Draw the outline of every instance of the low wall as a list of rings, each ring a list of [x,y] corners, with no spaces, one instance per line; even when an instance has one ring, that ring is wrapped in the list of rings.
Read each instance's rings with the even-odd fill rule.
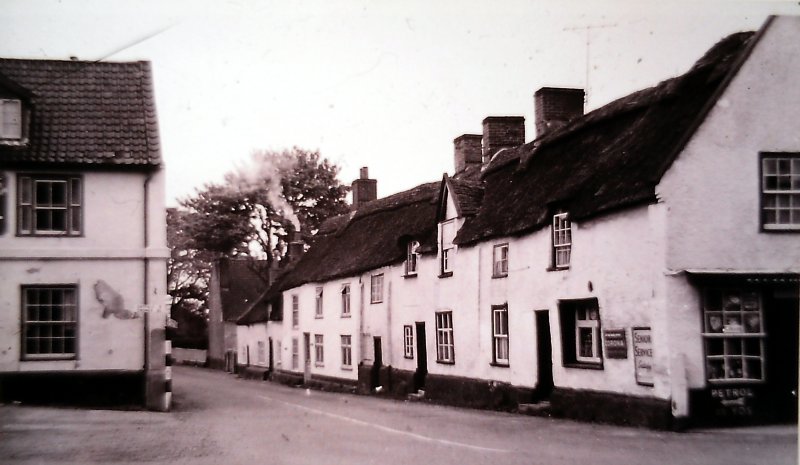
[[[24,403],[43,405],[59,405],[93,407],[142,408],[145,403],[145,376],[143,371],[74,372],[22,373],[10,373],[0,374],[0,402],[18,401]]]
[[[207,350],[196,349],[192,349],[173,347],[172,350],[172,357],[176,364],[192,365],[199,366],[205,366],[207,362]]]

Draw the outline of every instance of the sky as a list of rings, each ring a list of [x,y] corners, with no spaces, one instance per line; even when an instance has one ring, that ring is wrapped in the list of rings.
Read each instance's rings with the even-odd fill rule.
[[[206,0],[0,0],[0,56],[14,58],[70,59],[119,61],[148,60],[152,62],[163,156],[165,160],[167,205],[172,206],[208,182],[220,182],[225,173],[245,165],[253,150],[280,150],[294,146],[317,151],[341,167],[340,180],[349,185],[364,165],[377,181],[380,198],[453,173],[453,139],[465,133],[480,134],[485,116],[525,116],[527,142],[535,138],[533,92],[544,86],[587,88],[587,111],[686,71],[711,45],[732,32],[758,29],[770,14],[800,14],[800,1],[657,1],[642,0],[548,1],[426,1],[340,0],[336,1]]]

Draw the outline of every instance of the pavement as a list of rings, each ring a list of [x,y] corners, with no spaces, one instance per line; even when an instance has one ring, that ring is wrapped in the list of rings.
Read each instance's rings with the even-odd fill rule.
[[[171,413],[136,411],[94,410],[13,405],[0,405],[0,464],[118,463],[199,464],[398,464],[421,463],[452,464],[739,464],[797,464],[797,427],[791,425],[699,430],[677,433],[604,425],[443,406],[292,388],[268,382],[239,379],[226,373],[199,368],[174,367],[175,406]]]

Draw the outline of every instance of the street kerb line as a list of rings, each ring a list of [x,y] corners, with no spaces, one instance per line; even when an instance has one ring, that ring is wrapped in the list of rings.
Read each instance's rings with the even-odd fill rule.
[[[387,432],[406,436],[420,440],[430,442],[482,451],[506,453],[511,452],[510,450],[478,446],[442,439],[434,438],[407,431],[400,430],[377,424],[312,408],[298,404],[275,399],[267,396],[257,396],[264,400],[281,403],[293,407],[303,410],[356,424],[363,426],[374,428]]]

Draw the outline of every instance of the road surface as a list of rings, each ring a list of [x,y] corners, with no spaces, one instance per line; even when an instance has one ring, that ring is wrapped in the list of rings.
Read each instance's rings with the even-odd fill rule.
[[[797,464],[797,427],[778,426],[671,433],[457,408],[306,390],[258,381],[242,380],[228,374],[199,368],[174,367],[175,407],[172,413],[76,409],[8,405],[0,406],[0,464],[96,463],[229,464],[559,464]]]

